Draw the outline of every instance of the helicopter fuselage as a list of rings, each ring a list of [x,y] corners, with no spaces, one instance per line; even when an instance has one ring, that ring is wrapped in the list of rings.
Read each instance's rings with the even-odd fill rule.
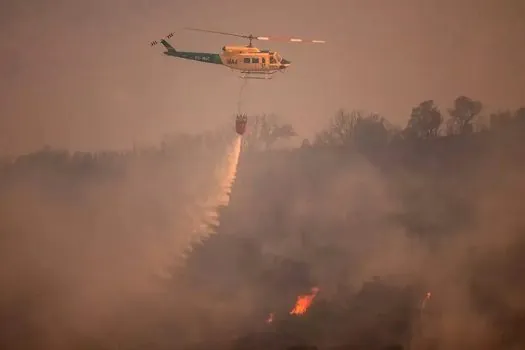
[[[269,50],[260,50],[254,47],[236,46],[226,46],[222,48],[222,52],[220,55],[223,64],[233,69],[248,72],[272,72],[285,69],[292,63],[282,58],[277,52],[273,52]]]
[[[256,73],[267,74],[286,69],[290,66],[291,62],[283,58],[276,52],[265,50],[261,50],[255,47],[243,46],[224,46],[221,53],[188,52],[175,50],[171,45],[164,40],[160,41],[167,49],[164,54],[170,56],[207,63],[218,64],[246,73]]]

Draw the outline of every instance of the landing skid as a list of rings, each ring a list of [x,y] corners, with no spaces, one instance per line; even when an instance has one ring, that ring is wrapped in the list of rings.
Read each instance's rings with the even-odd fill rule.
[[[241,71],[240,79],[256,79],[269,80],[273,78],[273,74],[277,72],[277,71],[258,72],[250,71]]]

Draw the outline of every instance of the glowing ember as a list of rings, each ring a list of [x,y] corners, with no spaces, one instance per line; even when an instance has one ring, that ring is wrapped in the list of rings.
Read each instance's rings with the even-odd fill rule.
[[[271,323],[273,322],[274,314],[272,313],[270,313],[266,321],[266,323]]]
[[[307,313],[306,312],[310,306],[313,300],[316,296],[319,290],[319,288],[318,287],[314,287],[311,294],[303,295],[298,296],[297,299],[296,303],[294,307],[290,312],[291,315],[301,315],[305,313]]]

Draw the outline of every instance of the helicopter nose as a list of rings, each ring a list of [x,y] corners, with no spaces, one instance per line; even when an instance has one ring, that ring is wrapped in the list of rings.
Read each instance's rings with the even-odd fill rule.
[[[282,69],[286,68],[291,65],[291,61],[287,60],[283,58],[281,61],[280,68]]]

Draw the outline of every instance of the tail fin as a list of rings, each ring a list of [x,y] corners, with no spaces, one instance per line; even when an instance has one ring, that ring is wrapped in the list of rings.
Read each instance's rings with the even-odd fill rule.
[[[174,47],[169,44],[164,38],[160,40],[160,42],[168,51],[169,52],[177,52]],[[153,41],[149,44],[152,46],[157,45],[158,43],[157,41]],[[166,36],[166,38],[170,38],[174,36],[173,35],[174,33],[172,32]]]
[[[161,42],[169,52],[176,52],[175,48],[169,44],[166,40],[162,39]]]

